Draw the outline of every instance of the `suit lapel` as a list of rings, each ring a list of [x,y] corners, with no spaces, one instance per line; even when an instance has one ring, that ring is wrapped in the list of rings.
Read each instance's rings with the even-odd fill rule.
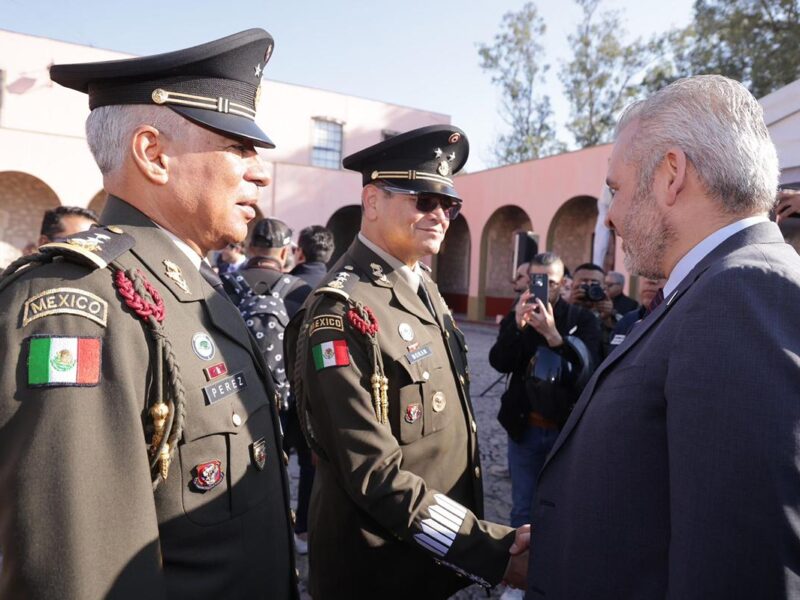
[[[592,399],[595,390],[606,372],[637,344],[644,336],[660,322],[704,272],[717,261],[738,249],[754,243],[785,243],[779,229],[774,223],[759,223],[736,233],[724,241],[701,260],[679,284],[677,289],[670,294],[652,313],[639,322],[625,339],[600,365],[584,389],[569,418],[546,460],[543,471],[574,430]]]
[[[236,307],[218,293],[206,282],[186,255],[177,247],[170,237],[145,215],[130,205],[114,196],[110,196],[101,219],[102,223],[111,225],[119,223],[121,227],[137,239],[132,252],[160,283],[162,288],[168,290],[180,303],[203,302],[214,326],[236,342],[249,350],[252,346],[249,333]]]

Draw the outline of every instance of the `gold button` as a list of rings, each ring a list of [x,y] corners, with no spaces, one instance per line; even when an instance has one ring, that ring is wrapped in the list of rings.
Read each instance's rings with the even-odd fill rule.
[[[296,523],[296,516],[295,511],[290,509],[290,522],[292,527],[294,527]]]
[[[445,331],[445,336],[448,340],[450,338],[450,334],[449,331]]]
[[[111,231],[112,233],[121,234],[123,233],[123,230],[119,227],[115,225],[109,225],[108,227],[107,225],[107,230]]]
[[[480,478],[480,467],[476,466],[474,470],[474,473],[476,478]]]
[[[469,348],[467,344],[465,344],[464,347],[465,351],[467,351],[468,353],[469,349]]]
[[[434,394],[432,398],[432,407],[433,411],[437,413],[443,411],[446,405],[446,398],[443,392],[439,391]]]
[[[235,412],[232,416],[232,421],[235,426],[238,427],[242,424],[242,419],[240,415],[236,413]]]
[[[465,383],[465,379],[464,376],[460,374],[459,376],[459,380],[462,385],[466,384]]]
[[[289,462],[289,457],[285,451],[282,451],[284,465],[287,466],[288,466]]]
[[[427,381],[430,379],[430,375],[428,371],[424,371],[422,374],[422,378],[426,381]]]
[[[475,421],[473,420],[472,419],[471,426],[472,431],[474,434],[477,430],[477,425]]]

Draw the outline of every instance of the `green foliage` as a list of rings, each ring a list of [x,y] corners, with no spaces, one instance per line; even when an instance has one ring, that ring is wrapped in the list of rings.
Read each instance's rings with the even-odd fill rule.
[[[564,92],[571,105],[571,117],[566,127],[573,135],[578,147],[589,147],[609,141],[612,135],[618,111],[642,93],[641,78],[645,68],[658,56],[664,43],[663,39],[656,38],[646,43],[639,39],[624,44],[621,38],[626,34],[620,25],[622,19],[619,11],[597,12],[601,0],[574,0],[582,10],[583,16],[576,32],[568,37],[574,53],[572,59],[563,65],[559,73],[564,88]]]
[[[539,92],[544,82],[543,77],[550,66],[542,62],[543,47],[539,41],[545,32],[546,27],[534,4],[529,2],[518,12],[508,12],[503,17],[500,32],[495,35],[491,45],[480,44],[478,48],[481,68],[491,74],[492,82],[500,88],[502,95],[500,115],[509,127],[510,131],[499,136],[493,149],[497,164],[509,164],[537,158],[563,150],[563,146],[555,138],[549,97]]]
[[[681,77],[702,74],[718,73],[742,82],[757,97],[761,97],[800,78],[800,0],[695,0],[693,21],[687,28],[673,31],[669,35],[666,46],[669,50],[661,62],[646,75],[645,84],[648,91],[654,91]]]

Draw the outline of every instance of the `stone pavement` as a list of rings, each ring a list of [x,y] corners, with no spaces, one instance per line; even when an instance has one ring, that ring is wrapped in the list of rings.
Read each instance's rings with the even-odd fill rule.
[[[465,323],[460,325],[468,340],[472,401],[478,428],[481,458],[484,477],[485,519],[508,524],[511,505],[511,491],[506,458],[507,435],[496,419],[500,397],[505,387],[505,379],[494,385],[483,397],[479,396],[501,376],[488,365],[488,353],[495,340],[497,328],[494,324],[481,324]],[[502,585],[495,588],[488,597],[481,586],[474,585],[451,597],[456,600],[499,598],[502,592]],[[296,507],[296,494],[299,473],[295,456],[291,456],[289,470],[293,497],[291,506]],[[301,573],[301,597],[305,600],[310,598],[305,589],[307,570],[307,557],[298,555],[298,567]]]

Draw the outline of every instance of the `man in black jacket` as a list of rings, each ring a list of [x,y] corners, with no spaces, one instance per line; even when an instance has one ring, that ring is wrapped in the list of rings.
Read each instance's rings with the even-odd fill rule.
[[[601,337],[600,322],[589,310],[566,302],[559,296],[565,269],[562,260],[553,253],[541,253],[531,260],[529,274],[547,274],[549,285],[547,306],[526,290],[515,307],[501,322],[498,338],[489,355],[489,363],[499,372],[512,374],[510,383],[502,398],[498,419],[508,432],[508,460],[512,483],[512,498],[511,525],[516,527],[528,522],[538,474],[572,403],[578,398],[580,390],[567,390],[567,396],[573,398],[558,415],[549,411],[545,414],[535,398],[526,390],[526,380],[531,360],[540,348],[548,348],[576,367],[580,367],[578,358],[572,351],[570,336],[576,336],[588,349],[592,364],[585,367],[590,369],[597,364],[600,355]]]
[[[311,288],[315,288],[320,284],[327,273],[328,269],[326,264],[330,259],[335,247],[333,235],[329,229],[320,225],[312,225],[301,230],[298,237],[296,257],[297,264],[291,272],[291,274],[301,278],[308,283]]]

